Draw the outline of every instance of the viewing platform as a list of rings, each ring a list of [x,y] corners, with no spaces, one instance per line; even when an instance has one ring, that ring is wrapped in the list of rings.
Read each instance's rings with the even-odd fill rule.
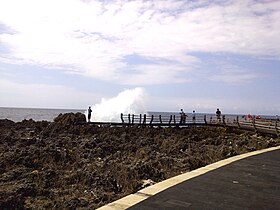
[[[121,122],[88,122],[91,124],[102,126],[125,126],[164,127],[178,127],[201,126],[219,126],[237,128],[255,132],[268,134],[280,136],[280,122],[279,118],[271,119],[260,118],[252,117],[248,118],[243,116],[237,115],[221,115],[219,119],[216,115],[196,114],[194,119],[193,116],[187,117],[184,123],[181,121],[181,117],[177,114],[169,115],[158,115],[138,114],[140,115],[132,114],[125,114],[121,113],[120,118]]]

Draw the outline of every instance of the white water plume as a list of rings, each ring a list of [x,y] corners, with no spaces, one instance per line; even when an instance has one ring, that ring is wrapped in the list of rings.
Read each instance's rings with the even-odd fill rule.
[[[106,99],[102,98],[101,102],[92,106],[92,114],[91,121],[100,122],[120,122],[121,118],[120,117],[121,113],[126,114],[130,113],[131,114],[141,114],[146,113],[145,106],[145,92],[143,88],[139,88],[132,89],[128,89],[121,92],[115,97],[108,99]]]

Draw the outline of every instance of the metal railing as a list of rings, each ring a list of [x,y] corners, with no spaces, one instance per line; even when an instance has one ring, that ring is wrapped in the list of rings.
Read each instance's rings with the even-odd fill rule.
[[[167,115],[158,115],[138,114],[140,115],[132,114],[125,114],[121,113],[121,120],[123,125],[131,125],[154,126],[164,126],[175,127],[173,126],[181,127],[185,127],[195,125],[223,126],[234,127],[243,129],[252,130],[258,132],[269,133],[279,135],[280,133],[280,123],[279,119],[257,119],[255,116],[249,119],[238,115],[222,115],[219,117],[215,115],[210,115],[196,114],[194,119],[193,116],[187,117],[184,123],[182,123],[181,117],[179,114]]]
[[[137,115],[133,114],[123,114],[122,112],[121,116],[121,120],[123,124],[136,125],[160,125],[164,126],[169,125],[171,126],[178,125],[184,126],[182,125],[199,124],[207,124],[206,117],[206,115],[198,115],[194,117],[196,118],[186,118],[186,119],[185,123],[182,123],[180,116],[179,116],[175,114],[171,115],[155,115],[141,114]]]

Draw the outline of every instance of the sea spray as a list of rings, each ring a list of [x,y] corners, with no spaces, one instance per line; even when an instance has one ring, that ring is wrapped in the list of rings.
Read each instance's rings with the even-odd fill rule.
[[[99,104],[96,104],[92,106],[92,117],[91,121],[100,122],[119,122],[121,121],[120,116],[121,113],[128,114],[128,113],[133,114],[141,114],[146,113],[145,106],[145,92],[143,88],[137,87],[139,88],[132,89],[128,89],[121,92],[115,97],[107,99],[103,98]]]

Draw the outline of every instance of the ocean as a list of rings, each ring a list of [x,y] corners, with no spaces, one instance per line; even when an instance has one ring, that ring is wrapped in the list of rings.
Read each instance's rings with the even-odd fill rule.
[[[49,121],[53,121],[55,117],[56,117],[61,113],[78,113],[76,112],[86,113],[86,110],[80,109],[54,109],[32,108],[18,108],[0,107],[0,119],[7,119],[11,120],[15,122],[19,122],[25,119],[32,119],[36,121],[40,121],[44,120]],[[178,112],[148,112],[148,115],[152,115],[152,114],[156,116],[160,115],[169,117],[171,115],[176,115],[176,120],[180,119],[180,115],[178,110]],[[196,117],[202,121],[205,114],[207,116],[207,120],[209,120],[210,116],[215,117],[215,113],[196,113]],[[227,118],[232,118],[230,119],[236,118],[237,114],[226,114]],[[275,116],[262,115],[261,117],[264,118],[271,119],[275,119]],[[191,120],[192,113],[185,113],[189,116],[188,120],[192,121]],[[237,115],[239,116],[241,120],[242,119],[242,115]],[[94,116],[93,114],[93,119],[91,120],[94,120]],[[120,121],[120,117],[119,120],[117,121]]]
[[[56,117],[61,113],[71,113],[69,112],[78,113],[76,112],[86,113],[86,110],[78,109],[54,109],[34,108],[18,108],[0,107],[0,119],[7,119],[11,120],[15,122],[19,122],[25,119],[28,119],[26,120],[32,119],[36,121],[40,121],[44,120],[49,121],[53,121],[55,117]],[[157,116],[160,115],[165,116],[176,115],[176,119],[180,119],[180,115],[179,112],[147,112],[148,115],[153,115]],[[201,118],[203,118],[203,114],[197,114],[197,116],[201,116]],[[117,118],[120,123],[121,120],[120,118],[118,114]],[[187,113],[189,117],[190,115],[191,117],[191,113]],[[93,119],[94,121],[94,115],[93,117],[92,121]]]
[[[61,113],[69,113],[71,112],[76,113],[78,112],[85,113],[86,110],[78,109],[52,109],[32,108],[16,108],[0,107],[0,119],[7,119],[11,120],[15,122],[19,122],[25,119],[32,119],[36,121],[40,121],[44,120],[49,121],[53,121],[55,117],[56,117]]]

